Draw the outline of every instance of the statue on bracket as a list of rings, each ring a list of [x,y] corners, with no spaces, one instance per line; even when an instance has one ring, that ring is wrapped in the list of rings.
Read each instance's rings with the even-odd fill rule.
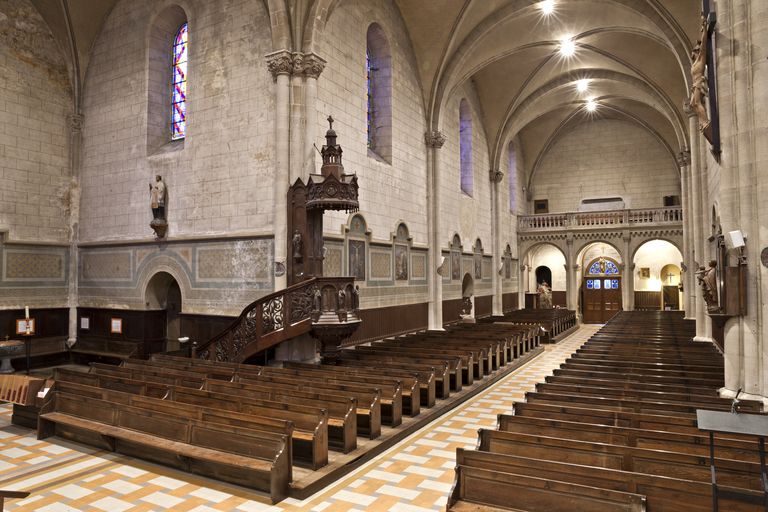
[[[717,262],[713,260],[711,260],[706,270],[702,265],[696,273],[698,282],[702,288],[702,294],[707,307],[708,312],[718,312],[720,308],[718,303],[717,292],[716,274]]]
[[[166,213],[165,209],[167,197],[167,189],[161,175],[156,175],[155,182],[149,184],[150,198],[150,205],[152,210],[153,216],[150,226],[154,231],[157,238],[165,238],[167,227]]]

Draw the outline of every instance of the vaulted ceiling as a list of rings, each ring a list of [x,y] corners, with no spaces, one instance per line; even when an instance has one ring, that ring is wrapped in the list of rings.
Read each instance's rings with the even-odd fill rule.
[[[477,91],[493,164],[499,167],[508,142],[517,135],[530,172],[550,145],[572,125],[596,118],[618,118],[635,123],[651,133],[669,150],[671,157],[687,145],[687,120],[682,108],[688,89],[691,47],[698,38],[701,4],[698,0],[431,0],[396,0],[408,28],[418,63],[432,128],[440,129],[442,107],[456,88],[471,80]],[[573,54],[567,57],[562,51],[565,40],[572,41]],[[595,111],[586,108],[591,99]],[[578,90],[579,80],[586,90]]]
[[[407,27],[418,65],[430,128],[441,129],[441,111],[456,89],[470,80],[476,90],[493,165],[500,167],[508,142],[516,136],[530,172],[551,144],[572,126],[593,118],[627,119],[653,134],[673,155],[686,145],[687,122],[683,109],[690,79],[690,52],[700,27],[700,0],[395,0]],[[93,44],[116,0],[32,0],[66,53],[77,98],[79,94]],[[343,5],[346,0],[262,0],[270,11],[288,8],[295,16],[319,5],[329,13]],[[573,42],[573,55],[563,56],[563,40]],[[591,99],[596,108],[592,112],[585,108]],[[587,86],[585,91],[577,88],[579,81]]]

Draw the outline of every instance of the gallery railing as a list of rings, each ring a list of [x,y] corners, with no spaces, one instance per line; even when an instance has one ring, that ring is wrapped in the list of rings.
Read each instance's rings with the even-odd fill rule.
[[[247,306],[240,315],[227,329],[209,340],[192,348],[192,357],[216,361],[241,362],[252,356],[284,341],[311,332],[314,326],[324,318],[331,317],[336,324],[346,324],[357,320],[359,301],[352,277],[319,277],[310,279],[263,297]]]
[[[584,212],[572,212],[557,214],[545,214],[518,216],[518,232],[542,230],[588,229],[604,227],[608,228],[617,227],[630,227],[650,225],[681,224],[683,219],[682,207],[664,207],[666,208]]]

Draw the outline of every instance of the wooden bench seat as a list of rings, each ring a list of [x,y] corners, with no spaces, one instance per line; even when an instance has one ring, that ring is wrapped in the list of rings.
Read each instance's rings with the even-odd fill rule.
[[[558,461],[550,461],[527,457],[477,451],[457,448],[457,466],[469,466],[511,474],[543,478],[617,491],[627,492],[645,496],[648,510],[653,511],[680,512],[712,512],[711,484],[707,482],[700,482],[667,477],[663,478],[645,474],[591,466],[570,464]],[[758,503],[746,503],[732,499],[721,498],[721,508],[730,512],[763,512],[764,509],[758,500],[762,499],[762,493],[755,491],[750,493]]]
[[[610,444],[564,439],[535,435],[480,429],[478,450],[568,463],[600,467],[703,482],[709,482],[711,477],[708,457],[661,450],[638,448]],[[754,463],[724,459],[717,459],[718,481],[729,486],[761,491],[760,470],[759,463]]]
[[[107,359],[124,360],[133,357],[139,353],[139,346],[137,343],[111,339],[89,338],[79,338],[75,344],[69,350],[71,354],[75,354],[102,357]]]
[[[357,431],[357,400],[352,397],[344,397],[319,393],[303,392],[292,389],[287,390],[269,386],[239,382],[226,382],[215,380],[208,380],[203,389],[220,393],[239,395],[244,394],[253,399],[261,399],[296,405],[306,405],[325,408],[328,413],[328,446],[348,454],[356,448],[356,435],[370,435],[368,430]]]
[[[306,392],[312,394],[330,395],[339,398],[355,398],[357,405],[356,410],[358,431],[371,439],[375,439],[381,435],[382,416],[381,405],[381,394],[378,389],[372,390],[358,391],[356,387],[354,391],[341,389],[337,386],[322,386],[315,382],[311,382],[252,374],[252,375],[239,375],[235,383],[254,384],[287,394],[291,394],[295,392]]]
[[[606,378],[584,378],[559,375],[560,376],[552,375],[545,377],[545,382],[555,384],[592,386],[604,388],[625,389],[644,391],[654,391],[661,392],[668,390],[673,393],[686,393],[711,397],[720,397],[717,388],[698,386],[672,385],[663,384],[647,383],[641,380],[636,381],[622,380],[617,380]]]
[[[384,370],[366,371],[360,371],[353,368],[333,365],[316,365],[288,361],[283,363],[283,368],[291,371],[306,372],[311,375],[327,376],[332,379],[341,378],[354,382],[365,382],[370,384],[387,383],[400,383],[402,389],[403,411],[413,417],[419,415],[421,408],[421,401],[420,397],[422,384],[427,385],[429,381],[434,381],[434,371],[425,376],[426,372],[418,373],[410,373],[402,372],[398,375],[387,375]]]
[[[467,348],[461,349],[455,349],[445,346],[441,348],[431,344],[421,344],[417,341],[410,341],[382,340],[384,341],[374,342],[370,346],[360,347],[361,351],[371,349],[399,355],[414,355],[418,357],[428,357],[432,356],[452,358],[456,357],[461,359],[461,379],[462,385],[472,385],[475,379],[481,379],[483,375],[483,371],[484,365],[482,359],[487,359],[487,355],[482,355],[479,350],[472,350]]]
[[[268,492],[274,503],[287,497],[291,474],[291,464],[289,455],[290,437],[246,428],[215,424],[88,397],[77,396],[55,391],[40,411],[37,438],[42,439],[55,435],[160,463]]]
[[[444,365],[440,367],[433,365],[427,365],[403,363],[399,364],[392,362],[387,362],[386,365],[373,366],[363,360],[349,359],[340,359],[334,368],[346,369],[350,371],[372,374],[379,374],[394,377],[406,378],[409,376],[416,375],[419,381],[421,401],[421,407],[431,408],[435,406],[437,395],[437,382],[438,378],[445,378],[448,368]]]
[[[376,366],[398,368],[429,368],[435,370],[435,387],[436,397],[444,399],[450,397],[450,389],[451,375],[450,364],[445,360],[434,362],[421,362],[414,358],[404,357],[383,356],[356,350],[343,350],[339,352],[339,365],[344,366],[349,365]]]
[[[597,378],[614,378],[625,381],[640,381],[648,383],[692,386],[715,387],[722,387],[723,384],[722,379],[708,379],[690,378],[685,376],[679,377],[648,375],[634,372],[608,371],[605,370],[597,371],[591,368],[586,368],[582,367],[577,369],[572,365],[553,370],[553,375],[558,376],[567,376]]]
[[[427,349],[469,351],[473,357],[473,379],[479,379],[498,369],[501,362],[501,354],[504,349],[502,343],[489,340],[475,340],[454,335],[446,334],[442,335],[416,334],[394,338],[388,338],[382,341],[389,344],[406,347],[422,347]]]
[[[401,381],[397,379],[389,379],[362,377],[357,379],[337,374],[325,374],[289,368],[265,367],[260,367],[260,375],[293,380],[302,384],[312,383],[321,386],[336,386],[347,392],[351,391],[365,393],[378,389],[381,399],[382,421],[393,427],[402,424],[403,402],[403,386]],[[241,371],[240,375],[246,376]]]
[[[493,511],[496,506],[502,510],[517,510],[529,512],[645,512],[645,498],[640,495],[533,477],[520,474],[512,474],[459,464],[456,468],[456,483],[449,499],[446,510],[455,512],[460,511]]]

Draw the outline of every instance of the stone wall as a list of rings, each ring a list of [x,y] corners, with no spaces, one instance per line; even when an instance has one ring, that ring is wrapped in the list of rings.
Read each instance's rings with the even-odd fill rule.
[[[629,122],[616,120],[602,120],[580,124],[558,140],[544,157],[533,178],[533,199],[549,199],[549,213],[578,211],[581,200],[595,198],[622,197],[627,208],[657,208],[663,206],[663,196],[680,195],[680,181],[678,169],[671,154],[648,132]]]
[[[187,102],[187,136],[183,142],[167,143],[158,147],[148,142],[148,100],[156,91],[148,91],[149,59],[165,59],[170,68],[171,41],[159,41],[153,29],[162,20],[164,3],[141,0],[122,0],[115,5],[94,45],[84,87],[83,110],[84,116],[80,237],[83,242],[123,239],[144,239],[151,238],[148,184],[155,174],[162,174],[169,190],[168,209],[169,237],[271,232],[273,228],[274,110],[273,83],[263,56],[271,51],[269,18],[262,2],[211,1],[193,0],[182,3],[190,27]]]
[[[72,93],[64,57],[49,29],[38,12],[28,0],[7,0],[0,3],[0,189],[2,193],[0,204],[0,230],[8,233],[7,237],[12,240],[42,242],[65,242],[69,240],[68,218],[70,191],[68,116],[72,113]]]

